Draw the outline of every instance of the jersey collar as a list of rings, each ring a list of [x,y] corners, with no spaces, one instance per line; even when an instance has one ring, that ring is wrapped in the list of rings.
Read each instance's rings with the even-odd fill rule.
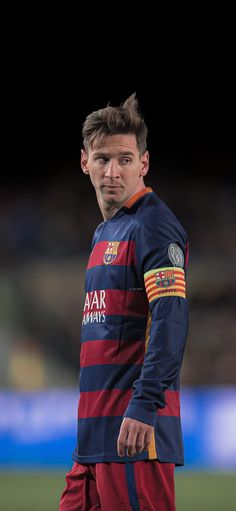
[[[124,207],[130,209],[140,198],[153,191],[151,187],[146,187],[144,188],[132,196],[124,205]]]

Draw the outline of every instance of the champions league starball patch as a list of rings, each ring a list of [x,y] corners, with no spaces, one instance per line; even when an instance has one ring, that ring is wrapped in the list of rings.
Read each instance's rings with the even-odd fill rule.
[[[179,246],[175,243],[171,243],[169,246],[168,251],[168,255],[170,260],[174,266],[178,267],[183,268],[184,264],[184,256],[183,252]]]

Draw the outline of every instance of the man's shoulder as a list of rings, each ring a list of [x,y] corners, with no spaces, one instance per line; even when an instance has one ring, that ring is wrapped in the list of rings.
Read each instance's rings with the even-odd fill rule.
[[[179,222],[179,221],[174,213],[170,208],[156,193],[153,192],[146,195],[140,203],[137,208],[135,214],[136,220],[141,223],[146,221],[151,220],[156,223],[160,223],[164,221]]]
[[[152,192],[145,197],[140,203],[135,212],[135,221],[140,230],[147,235],[153,236],[157,236],[164,239],[170,236],[170,238],[176,237],[176,239],[182,239],[187,238],[185,231],[181,223],[173,211],[168,206],[156,193]]]

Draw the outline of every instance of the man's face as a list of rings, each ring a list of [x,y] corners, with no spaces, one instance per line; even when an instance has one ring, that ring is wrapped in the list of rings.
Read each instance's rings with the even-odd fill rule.
[[[91,182],[95,188],[99,202],[105,204],[122,205],[135,193],[139,190],[144,177],[148,170],[148,164],[149,158],[147,150],[143,155],[140,155],[137,145],[135,134],[121,134],[104,137],[99,144],[94,143],[93,148],[88,151],[82,150],[81,157],[81,165],[84,172],[90,175]]]

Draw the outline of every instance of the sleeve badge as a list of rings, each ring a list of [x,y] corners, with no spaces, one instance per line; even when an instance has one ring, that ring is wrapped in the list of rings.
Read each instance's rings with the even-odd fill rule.
[[[178,267],[183,268],[184,266],[184,255],[182,249],[175,243],[171,243],[169,246],[168,251],[168,255],[170,260],[175,267]]]

